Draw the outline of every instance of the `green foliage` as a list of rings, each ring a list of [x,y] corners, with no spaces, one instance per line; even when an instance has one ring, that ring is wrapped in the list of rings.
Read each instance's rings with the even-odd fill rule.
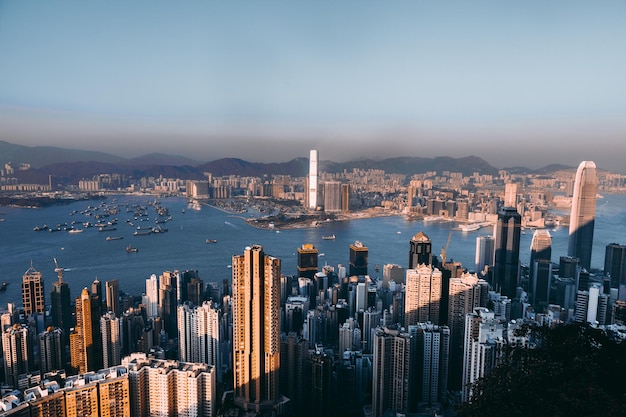
[[[541,327],[529,329],[537,344],[536,348],[513,348],[508,351],[507,363],[495,369],[492,373],[475,384],[473,397],[470,403],[462,405],[457,414],[462,417],[517,416],[553,417],[592,416],[626,416],[626,392],[622,380],[626,373],[626,343],[622,343],[613,335],[587,325],[578,323],[559,326],[553,329]]]

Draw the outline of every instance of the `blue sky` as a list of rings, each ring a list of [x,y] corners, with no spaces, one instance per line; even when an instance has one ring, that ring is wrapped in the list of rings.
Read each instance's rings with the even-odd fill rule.
[[[554,161],[575,166],[583,159],[594,160],[599,167],[622,172],[626,123],[626,2],[622,1],[314,1],[109,1],[105,2],[0,0],[0,140],[27,145],[46,145],[99,150],[130,157],[157,151],[210,160],[231,155],[258,162],[285,161],[298,156],[307,157],[309,148],[319,148],[321,159],[342,161],[363,157],[463,155],[479,155],[496,167],[519,165],[538,167]]]

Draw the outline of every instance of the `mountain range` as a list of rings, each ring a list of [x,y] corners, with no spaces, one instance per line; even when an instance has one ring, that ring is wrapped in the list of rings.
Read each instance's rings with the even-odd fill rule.
[[[287,162],[265,163],[255,163],[236,158],[224,158],[208,162],[196,161],[187,157],[154,153],[129,159],[101,152],[45,146],[28,147],[0,141],[0,164],[11,162],[16,169],[19,164],[30,164],[30,170],[16,170],[14,176],[24,183],[47,183],[50,174],[59,183],[76,183],[81,179],[104,173],[117,173],[135,178],[146,177],[159,177],[189,179],[204,179],[208,171],[215,176],[233,175],[261,177],[265,175],[287,175],[297,177],[307,176],[308,170],[308,158],[297,158]],[[329,161],[320,161],[319,170],[334,173],[356,169],[376,169],[391,173],[403,174],[408,176],[433,171],[444,171],[461,172],[464,176],[475,173],[496,175],[499,171],[480,157],[472,156],[457,158],[443,156],[433,158],[419,157],[398,157],[379,160],[363,159],[340,163]],[[555,164],[536,170],[520,167],[514,167],[506,170],[522,174],[527,173],[546,174],[560,170],[574,168]]]

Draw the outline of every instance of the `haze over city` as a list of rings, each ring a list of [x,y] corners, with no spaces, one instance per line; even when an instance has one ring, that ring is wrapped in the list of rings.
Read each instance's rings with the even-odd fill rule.
[[[623,53],[623,41],[626,37],[626,4],[620,1],[588,2],[569,1],[541,2],[359,2],[323,3],[251,2],[110,2],[93,4],[71,1],[53,2],[0,2],[0,140],[30,146],[46,145],[102,151],[131,157],[158,151],[208,160],[234,156],[257,162],[278,162],[306,156],[309,148],[319,149],[322,159],[342,161],[365,157],[478,155],[497,167],[524,165],[534,169],[553,162],[576,166],[582,160],[594,160],[599,168],[623,172],[622,144],[626,131],[626,58]]]

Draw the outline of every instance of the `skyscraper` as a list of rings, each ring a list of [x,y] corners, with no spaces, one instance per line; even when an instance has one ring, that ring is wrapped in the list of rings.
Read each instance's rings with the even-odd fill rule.
[[[356,241],[350,245],[349,268],[349,275],[351,276],[368,275],[368,249],[361,241]]]
[[[29,340],[28,333],[28,326],[16,324],[8,328],[2,333],[2,343],[4,358],[4,364],[5,382],[15,388],[18,388],[18,379],[19,375],[28,373],[33,364],[32,347]]]
[[[65,368],[65,349],[63,333],[61,329],[53,327],[50,327],[38,335],[38,344],[39,368],[42,374],[56,370],[60,370]]]
[[[442,282],[443,276],[440,270],[429,265],[423,264],[414,269],[406,269],[406,276],[405,313],[405,322],[404,324],[406,328],[421,322],[431,322],[437,324],[439,323]]]
[[[521,217],[514,207],[504,207],[498,214],[498,221],[496,229],[495,246],[494,281],[492,284],[498,292],[512,299],[516,299],[516,292],[519,282],[519,256],[521,229]]]
[[[537,276],[535,274],[536,262],[541,260],[543,270],[539,277],[544,279],[545,277],[546,268],[551,268],[551,252],[552,240],[549,231],[544,229],[538,229],[534,231],[531,243],[530,250],[529,275],[531,282],[531,288],[536,288],[537,281],[536,280]],[[535,292],[531,295],[535,297]],[[551,284],[548,281],[548,286]],[[546,263],[542,261],[547,261],[547,265]]]
[[[493,266],[494,262],[495,248],[495,238],[490,235],[484,235],[476,237],[476,247],[475,270],[477,274],[485,273],[486,272],[485,268],[489,266]]]
[[[144,303],[146,307],[147,318],[156,317],[159,315],[159,282],[157,276],[153,273],[150,278],[146,280],[146,292],[144,298]]]
[[[244,409],[252,411],[272,410],[280,399],[279,387],[280,353],[280,289],[281,267],[280,259],[265,254],[261,245],[244,248],[244,255],[233,255],[232,263],[233,367],[233,380],[235,402]]]
[[[121,343],[120,320],[111,310],[100,317],[100,330],[102,342],[102,360],[103,368],[108,368],[121,364]]]
[[[308,208],[315,210],[318,204],[317,200],[318,196],[318,159],[319,155],[317,150],[310,150],[309,166],[308,189]]]
[[[313,279],[315,275],[318,271],[318,249],[313,246],[313,244],[304,244],[297,249],[297,271],[298,277],[303,277]]]
[[[112,311],[116,317],[120,317],[120,312],[119,289],[119,282],[116,278],[115,280],[106,281],[105,284],[106,302],[106,306],[108,311]]]
[[[447,326],[440,326],[429,323],[418,323],[417,325],[409,328],[409,333],[416,338],[417,350],[416,354],[419,359],[417,360],[416,377],[420,382],[417,392],[417,400],[429,407],[433,407],[437,404],[443,404],[446,398],[448,390],[448,376],[450,331]]]
[[[36,313],[43,314],[45,309],[44,288],[41,272],[37,271],[32,264],[23,275],[22,288],[22,294],[24,313],[27,316]]]
[[[74,331],[70,336],[70,346],[71,366],[76,373],[84,373],[94,369],[95,358],[94,357],[93,332],[91,301],[89,290],[85,287],[82,291],[80,296],[76,298],[76,326]]]
[[[52,284],[51,297],[51,313],[52,325],[61,329],[63,334],[63,346],[69,343],[70,328],[72,327],[72,311],[70,291],[68,284],[63,281],[63,268],[58,267],[55,269],[58,273],[58,281],[56,281]]]
[[[177,312],[179,335],[179,358],[181,362],[205,363],[214,367],[218,370],[221,370],[221,362],[220,345],[221,341],[220,332],[220,311],[215,307],[211,301],[206,301],[200,306],[196,306],[189,302],[186,302],[178,307]],[[221,372],[218,372],[218,381],[221,381]]]
[[[421,231],[411,238],[410,242],[410,246],[408,268],[410,269],[417,268],[419,264],[432,265],[432,243],[429,237]]]
[[[626,246],[615,243],[611,243],[606,246],[604,266],[604,273],[610,275],[611,279],[611,288],[619,288],[620,285],[626,285]]]
[[[568,249],[568,255],[580,258],[580,267],[590,270],[591,257],[594,231],[597,188],[597,176],[595,163],[591,161],[582,161],[577,170],[575,178],[570,219]]]

